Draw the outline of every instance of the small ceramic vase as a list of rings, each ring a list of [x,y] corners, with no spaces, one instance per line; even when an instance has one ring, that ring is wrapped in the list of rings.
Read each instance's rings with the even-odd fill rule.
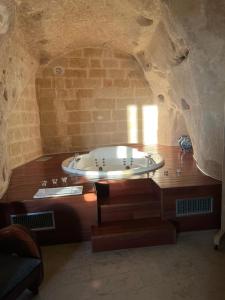
[[[183,135],[178,139],[178,143],[182,151],[192,151],[192,143],[190,137],[187,135]]]

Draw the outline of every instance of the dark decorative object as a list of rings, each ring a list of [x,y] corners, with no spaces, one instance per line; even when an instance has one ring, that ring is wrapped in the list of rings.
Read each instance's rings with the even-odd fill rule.
[[[192,151],[193,147],[192,149],[192,143],[190,137],[187,135],[183,135],[179,138],[178,142],[180,147],[182,151]]]
[[[186,60],[189,54],[189,49],[185,49],[184,53],[180,55],[175,57],[175,63],[178,65],[184,61],[185,60]]]
[[[190,106],[184,98],[182,98],[181,101],[181,106],[183,110],[190,110]]]
[[[153,24],[153,20],[140,15],[141,16],[138,16],[136,20],[139,25],[145,27],[151,26]]]

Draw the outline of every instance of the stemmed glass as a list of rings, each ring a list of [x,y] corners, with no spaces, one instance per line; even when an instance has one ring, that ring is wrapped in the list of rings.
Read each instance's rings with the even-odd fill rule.
[[[76,152],[75,151],[74,156],[75,161],[77,161],[80,154],[78,153],[80,152]]]
[[[47,180],[43,180],[42,182],[41,180],[41,186],[43,189],[44,194],[46,194],[46,188],[48,181]]]
[[[58,180],[57,178],[52,178],[52,184],[55,185],[57,184]]]
[[[42,187],[46,187],[47,185],[48,180],[47,182],[47,180],[43,180],[42,182],[41,180],[41,185]]]
[[[63,184],[67,185],[67,179],[69,178],[65,177],[61,177],[61,180]]]

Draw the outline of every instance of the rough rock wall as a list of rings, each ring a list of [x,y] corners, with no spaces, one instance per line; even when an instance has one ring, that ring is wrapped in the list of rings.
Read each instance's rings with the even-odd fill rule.
[[[40,132],[40,122],[39,111],[37,103],[36,94],[35,79],[32,79],[28,84],[16,104],[12,110],[9,114],[7,128],[8,149],[9,161],[9,167],[12,169],[29,161],[34,159],[42,155],[42,144]]]
[[[194,150],[194,155],[198,165],[204,172],[216,178],[221,178],[221,165],[223,157],[223,109],[225,92],[223,76],[225,64],[225,55],[224,22],[225,6],[224,1],[220,0],[213,1],[207,0],[196,1],[192,0],[188,1],[169,0],[162,2],[162,18],[158,23],[157,27],[145,48],[135,54],[143,68],[146,78],[150,85],[153,92],[153,97],[164,101],[161,101],[163,113],[170,110],[170,119],[175,111],[180,111],[185,118],[188,131],[192,139]]]
[[[176,23],[180,24],[186,43],[186,49],[189,50],[188,57],[184,59],[183,63],[178,64],[178,68],[174,67],[169,78],[170,85],[173,90],[172,95],[177,103],[183,99],[185,99],[190,107],[190,111],[185,111],[185,116],[194,145],[194,154],[199,167],[208,174],[217,178],[221,178],[223,154],[223,141],[224,105],[225,90],[223,76],[225,65],[225,32],[224,27],[225,3],[221,0],[212,1],[208,0],[204,0],[196,2],[192,0],[182,6],[179,1],[175,0],[170,3],[170,8]],[[175,89],[176,85],[180,88],[176,91]]]
[[[20,20],[20,26],[26,37],[27,43],[34,53],[40,57],[40,62],[44,64],[49,61],[62,54],[67,53],[78,47],[86,47],[104,45],[129,53],[144,46],[149,40],[157,25],[159,18],[161,18],[161,0],[95,0],[97,1],[89,0],[47,0],[14,0],[19,4],[17,9]]]
[[[37,68],[37,63],[34,57],[38,58],[40,64],[45,64],[60,54],[65,53],[70,49],[97,45],[108,46],[135,55],[144,72],[152,91],[152,101],[159,104],[161,116],[160,120],[167,119],[172,121],[171,132],[179,128],[183,115],[194,146],[194,153],[198,164],[203,171],[217,178],[221,178],[222,146],[224,87],[223,73],[225,65],[224,25],[225,5],[223,0],[190,0],[186,1],[176,0],[117,0],[113,1],[105,0],[70,1],[64,0],[0,0],[0,142],[0,195],[7,185],[9,173],[7,154],[7,122],[9,114],[19,99],[23,90],[34,74]],[[169,138],[166,143],[173,145],[174,141]]]
[[[190,50],[189,61],[190,74],[193,79],[190,86],[188,77],[182,82],[178,72],[171,75],[171,86],[175,83],[186,88],[183,92],[183,97],[188,101],[191,108],[190,114],[186,116],[194,143],[195,155],[196,160],[200,168],[208,174],[217,178],[221,178],[223,154],[223,141],[224,105],[225,89],[224,84],[225,54],[225,23],[224,19],[225,11],[225,3],[221,0],[212,1],[208,0],[196,2],[192,0],[183,8],[178,1],[171,1],[171,10],[176,19],[181,25],[185,33],[186,42]]]
[[[154,102],[151,89],[146,81],[142,70],[133,56],[107,48],[82,48],[73,51],[54,61],[47,67],[40,69],[37,80],[37,91],[40,110],[41,128],[44,149],[45,153],[64,152],[88,149],[95,147],[106,145],[136,143],[142,143],[149,144],[153,143],[154,135],[156,135],[155,143],[164,144],[177,144],[177,138],[186,132],[184,120],[180,114],[161,110],[162,99]],[[159,117],[150,114],[152,107],[154,115],[158,112]],[[157,124],[151,124],[154,119]]]
[[[13,109],[21,94],[32,76],[34,77],[37,66],[36,60],[32,58],[23,41],[23,34],[15,29],[16,28],[17,20],[15,14],[15,6],[14,1],[1,1],[0,6],[0,58],[1,56],[0,63],[0,196],[3,193],[7,186],[10,174],[9,159],[7,149],[8,140],[7,139],[7,125],[10,111]]]
[[[224,60],[224,18],[225,4],[223,0],[131,0],[103,0],[96,1],[90,0],[82,1],[48,0],[18,0],[21,27],[26,37],[27,42],[34,52],[39,52],[40,62],[44,64],[61,53],[77,47],[84,47],[96,45],[105,45],[135,55],[145,73],[153,94],[153,101],[159,101],[161,109],[161,115],[171,120],[176,131],[180,123],[183,115],[186,121],[187,128],[193,142],[195,158],[201,169],[210,175],[221,179],[223,111],[224,84],[223,80]],[[175,142],[168,140],[167,144]]]

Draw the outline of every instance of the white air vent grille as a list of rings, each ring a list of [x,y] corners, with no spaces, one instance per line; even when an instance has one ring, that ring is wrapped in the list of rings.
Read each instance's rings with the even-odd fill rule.
[[[35,231],[44,230],[55,229],[55,225],[54,212],[52,211],[47,211],[43,212],[40,212],[23,214],[13,215],[10,216],[11,220],[11,224],[19,224],[27,227],[31,229],[32,230],[37,230]]]
[[[213,211],[213,198],[211,197],[198,197],[200,198],[184,199],[177,199],[176,202],[176,216],[179,217],[194,215],[199,215],[212,213]]]

